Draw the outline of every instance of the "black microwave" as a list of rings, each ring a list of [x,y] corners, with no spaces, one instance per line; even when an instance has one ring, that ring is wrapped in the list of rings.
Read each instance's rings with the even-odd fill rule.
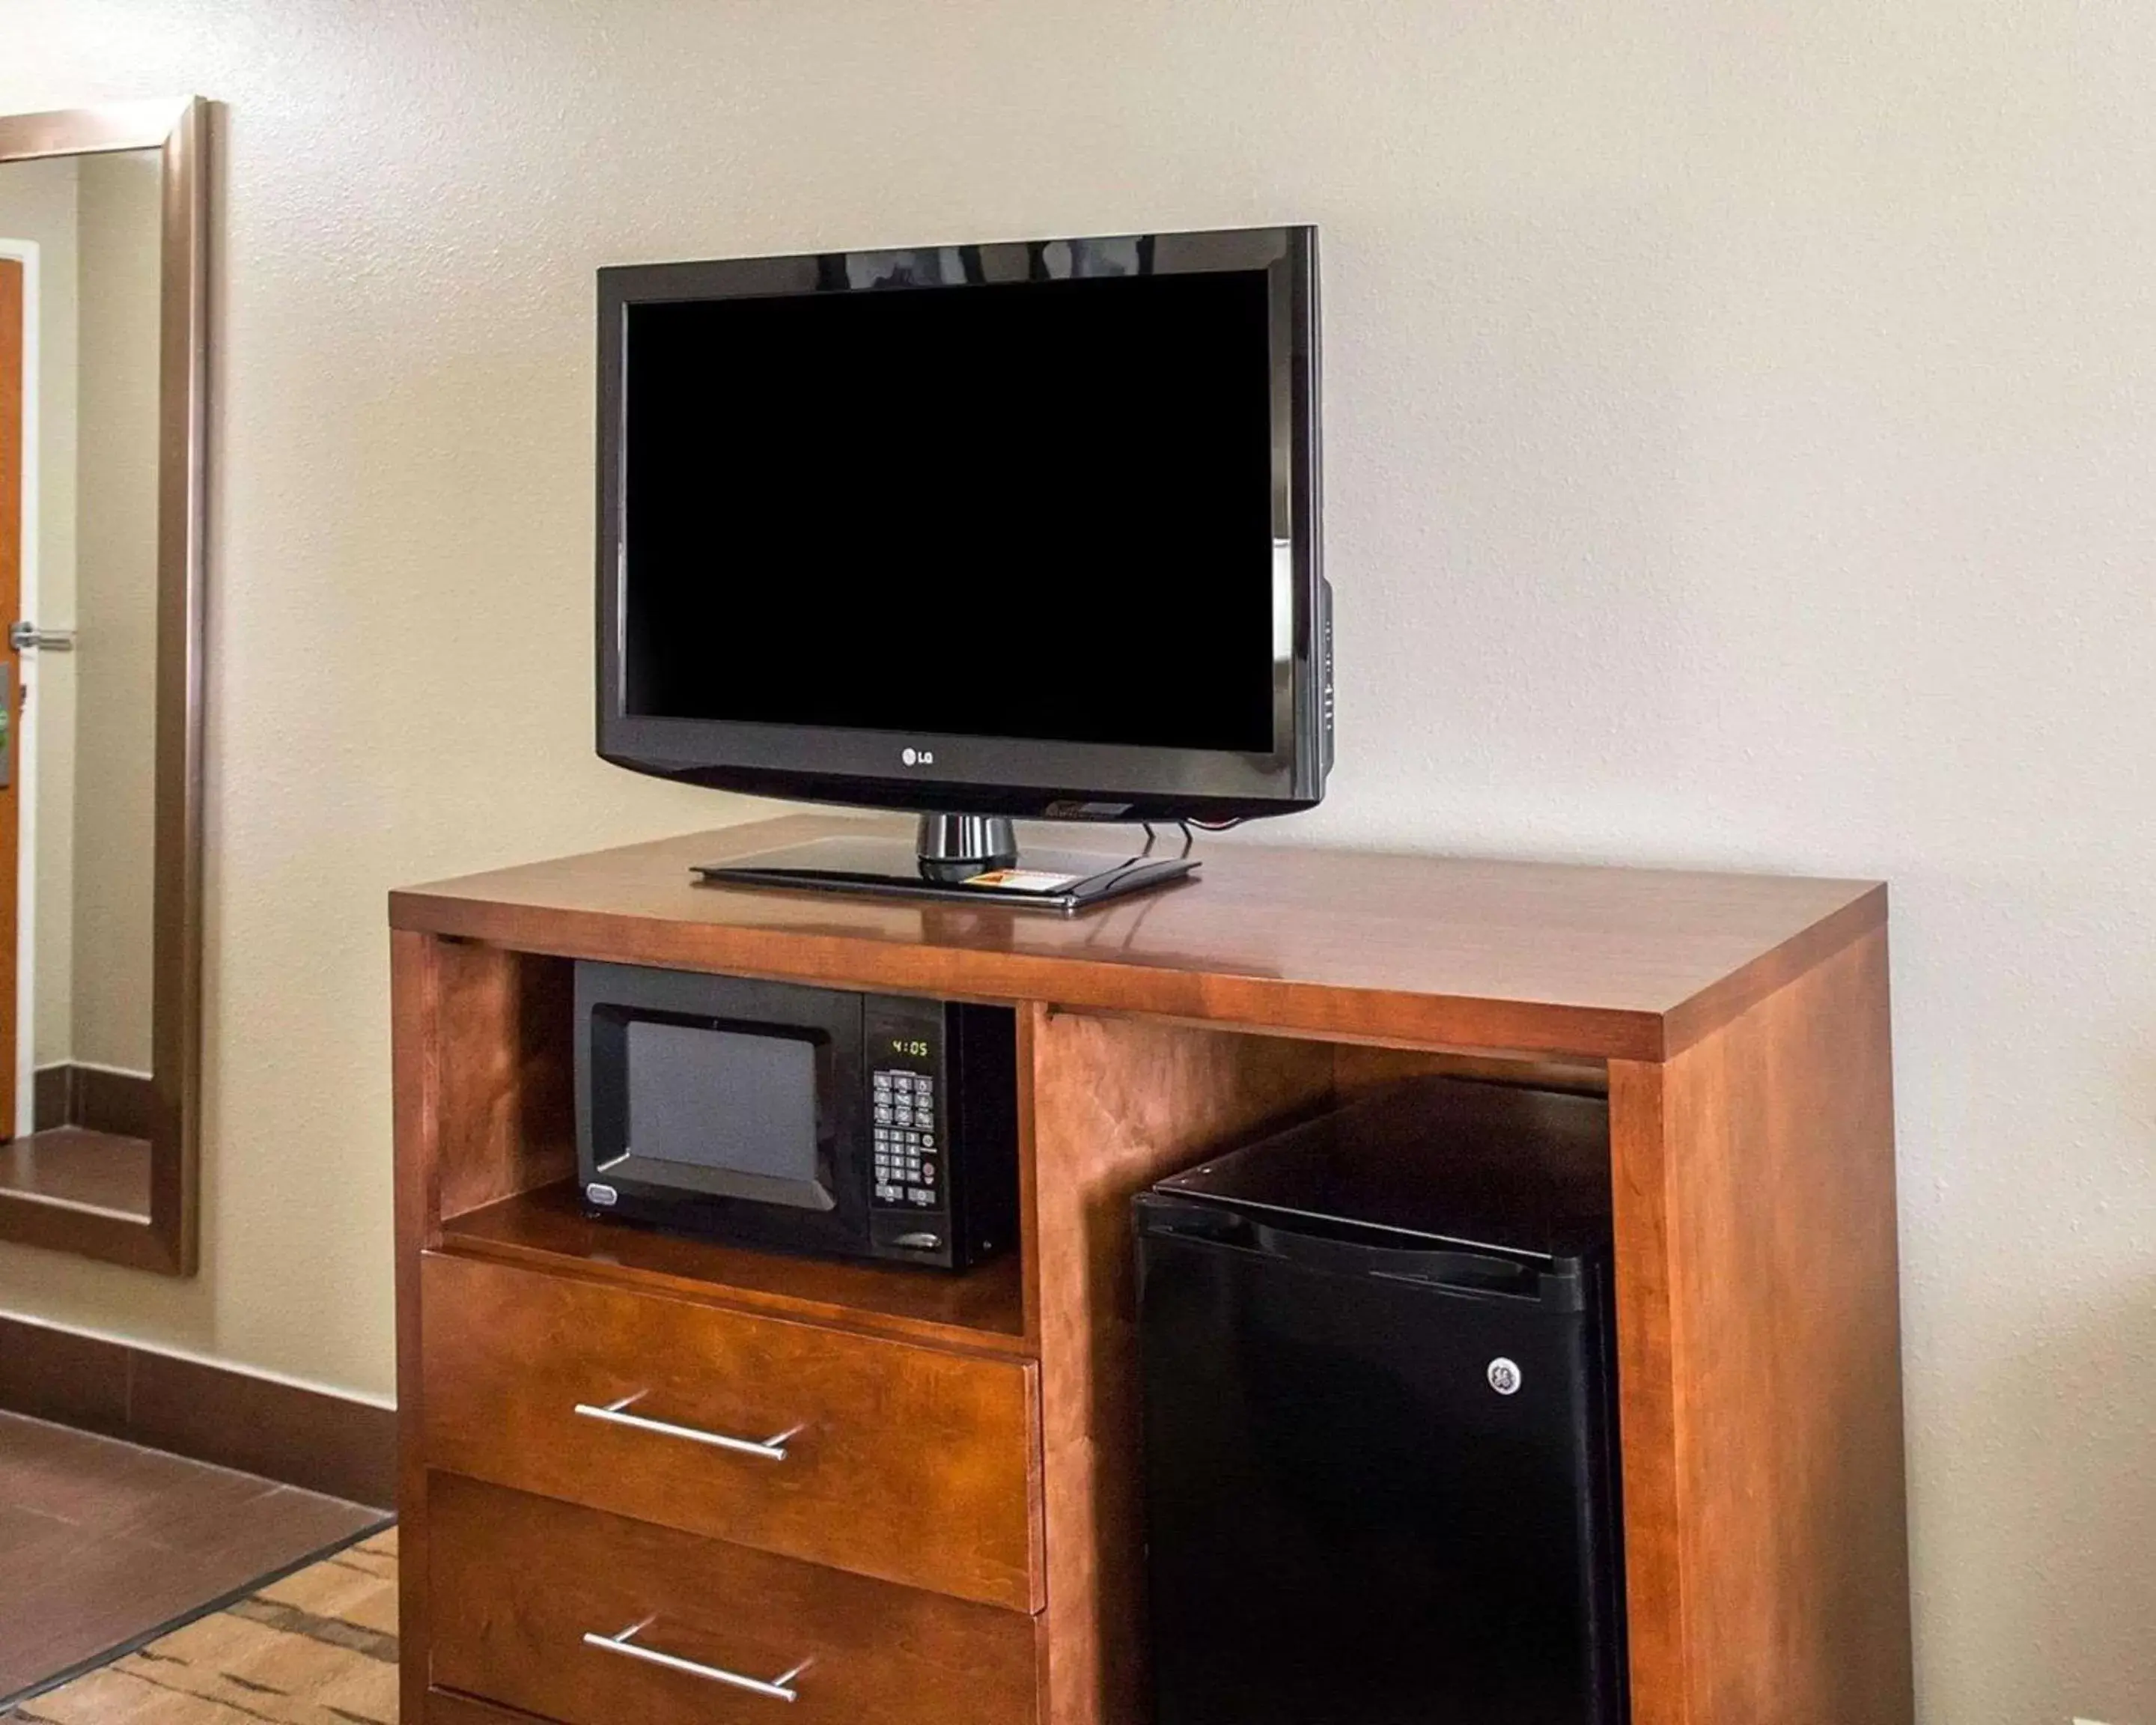
[[[1014,1240],[1017,1204],[1016,1030],[1013,1009],[583,961],[575,971],[575,1069],[579,1181],[588,1209],[749,1246],[964,1269]]]

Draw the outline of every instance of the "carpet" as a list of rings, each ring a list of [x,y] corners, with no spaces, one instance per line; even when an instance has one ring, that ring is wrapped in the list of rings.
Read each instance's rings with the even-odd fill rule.
[[[291,1574],[79,1677],[17,1704],[5,1717],[7,1725],[395,1725],[398,1717],[397,1533],[393,1527]]]

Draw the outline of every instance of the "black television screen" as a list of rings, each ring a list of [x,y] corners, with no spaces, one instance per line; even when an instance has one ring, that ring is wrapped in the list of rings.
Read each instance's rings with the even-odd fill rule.
[[[634,305],[627,336],[627,711],[660,716],[1266,752],[1273,748],[1271,474],[1268,287],[1262,271],[846,295]]]
[[[1059,802],[1218,813],[1222,795],[1303,807],[1318,692],[1311,668],[1316,595],[1313,297],[1307,230],[752,260],[602,271],[601,752],[627,764],[711,783],[897,806],[1038,813]]]

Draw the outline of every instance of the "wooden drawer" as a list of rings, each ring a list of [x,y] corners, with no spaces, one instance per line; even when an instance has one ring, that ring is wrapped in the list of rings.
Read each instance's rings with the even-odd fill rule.
[[[1031,1613],[1040,1606],[1036,1367],[737,1312],[445,1254],[427,1254],[422,1269],[423,1399],[426,1458],[432,1466],[896,1582]],[[723,1447],[713,1437],[760,1442],[784,1435],[783,1458]],[[668,1429],[623,1425],[595,1413],[627,1402],[626,1413]]]
[[[575,1725],[1030,1725],[1035,1718],[1035,1623],[1030,1618],[449,1476],[429,1480],[433,1683]],[[587,1637],[614,1637],[632,1628],[642,1656],[593,1645]],[[726,1676],[789,1692],[793,1698],[737,1686]]]

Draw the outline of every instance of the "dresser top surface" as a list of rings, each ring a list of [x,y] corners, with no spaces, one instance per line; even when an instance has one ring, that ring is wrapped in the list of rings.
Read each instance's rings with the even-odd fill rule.
[[[1558,865],[1235,844],[1206,846],[1197,880],[1070,916],[1036,910],[700,885],[691,867],[841,833],[909,835],[910,825],[886,819],[793,816],[488,872],[392,894],[393,926],[541,952],[878,988],[1142,1012],[1372,1040],[1649,1060],[1674,1052],[1886,919],[1886,889],[1867,881]]]

